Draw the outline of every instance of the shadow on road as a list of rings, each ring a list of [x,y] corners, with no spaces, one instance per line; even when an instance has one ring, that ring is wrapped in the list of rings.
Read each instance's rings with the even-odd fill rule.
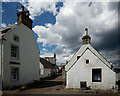
[[[55,79],[63,74],[56,74],[56,75],[44,78],[39,79],[42,80],[51,80]]]
[[[42,81],[44,82],[39,82],[33,85],[34,84],[32,84],[27,87],[32,88],[43,88],[56,86],[64,84],[63,83],[63,81]]]
[[[36,81],[33,83],[24,85],[19,89],[22,90],[23,90],[35,88],[44,88],[56,86],[65,84],[63,83],[65,82],[58,80],[55,79],[60,76],[62,75],[60,74],[57,75],[53,76],[41,79],[39,80],[41,81]]]

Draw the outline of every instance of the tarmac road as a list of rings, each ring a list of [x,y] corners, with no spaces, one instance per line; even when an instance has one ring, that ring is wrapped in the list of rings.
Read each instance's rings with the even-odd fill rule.
[[[110,92],[104,92],[100,91],[102,92],[92,90],[88,90],[76,89],[66,89],[64,83],[64,75],[60,75],[62,76],[59,76],[49,79],[44,80],[42,83],[37,83],[37,88],[36,86],[33,88],[28,89],[21,91],[19,90],[4,92],[5,93],[1,96],[120,96],[120,94],[119,93],[108,91]]]

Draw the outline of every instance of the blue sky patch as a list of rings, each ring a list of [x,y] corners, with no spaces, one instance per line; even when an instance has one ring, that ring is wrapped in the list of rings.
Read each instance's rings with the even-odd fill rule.
[[[49,11],[45,12],[40,15],[35,17],[35,19],[33,23],[33,27],[37,25],[44,26],[45,26],[46,23],[50,23],[54,25],[56,23],[56,19],[54,15],[53,16],[53,12],[47,12]]]
[[[20,8],[21,10],[21,4],[18,2],[2,2],[2,11],[3,9],[2,16],[2,23],[5,23],[8,27],[10,23],[11,25],[12,23],[12,25],[16,23],[17,21],[17,11],[18,13]],[[56,15],[54,16],[53,12],[45,11],[40,15],[39,16],[35,16],[35,19],[33,21],[33,27],[35,27],[37,25],[46,27],[45,24],[50,23],[53,25],[56,23]],[[48,43],[47,46],[43,47],[43,43],[41,42],[37,44],[39,45],[38,46],[40,50],[42,55],[45,53],[42,53],[44,47],[48,52],[53,52],[54,48],[55,49],[57,45],[51,45],[50,47]],[[63,3],[61,2],[56,2],[56,5],[55,5],[57,9],[55,10],[58,12],[59,12],[61,7],[63,7]],[[33,31],[34,36],[36,41],[37,41],[38,37],[38,35]],[[44,9],[41,9],[42,12]],[[25,11],[27,10],[25,7]]]

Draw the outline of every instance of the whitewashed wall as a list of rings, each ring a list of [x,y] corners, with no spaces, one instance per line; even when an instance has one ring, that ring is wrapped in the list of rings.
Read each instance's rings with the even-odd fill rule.
[[[47,77],[51,75],[51,70],[53,70],[49,68],[45,68],[43,64],[40,62],[40,75],[41,73],[40,77],[43,78]]]
[[[0,91],[3,91],[2,90],[2,81],[1,68],[1,38],[0,41]],[[1,34],[1,33],[0,32],[0,34]],[[0,92],[0,93],[1,93],[2,92]]]
[[[56,58],[52,57],[54,58],[48,58],[48,61],[53,64],[56,64]]]
[[[35,80],[39,80],[39,50],[37,46],[37,44],[34,38],[34,36],[32,30],[31,30],[23,24],[19,24],[18,26],[13,29],[8,32],[5,36],[6,42],[4,44],[4,60],[3,64],[4,62],[3,75],[3,81],[4,87],[15,85],[19,85],[32,82]],[[14,44],[19,46],[19,60],[15,60],[11,58],[11,44]],[[19,80],[15,82],[12,82],[11,79],[11,67],[18,67],[19,69]],[[19,41],[17,44],[13,39],[13,35],[17,35],[19,37]],[[20,65],[10,64],[10,61],[19,61],[20,63]]]
[[[44,67],[42,63],[40,62],[39,61],[40,65],[40,78],[44,78]]]
[[[67,79],[66,77],[67,81],[66,84],[67,84],[66,88],[80,88],[80,81],[86,81],[87,83],[87,87],[91,86],[92,89],[110,89],[114,87],[115,88],[116,73],[114,72],[109,68],[97,57],[88,49],[77,62],[73,66],[67,73]],[[100,83],[93,83],[92,80],[92,68],[102,68],[102,82]],[[88,59],[89,57],[90,63],[91,64],[86,65],[85,60],[86,62],[86,58]],[[78,54],[74,57],[73,58],[73,59],[77,59],[77,55],[79,56]]]
[[[46,77],[50,76],[51,72],[51,69],[47,68],[44,68],[44,76]]]
[[[111,65],[105,60],[104,59],[100,54],[98,54],[98,52],[89,44],[84,44],[86,45],[82,45],[78,51],[74,54],[68,63],[65,67],[66,72],[69,68],[69,67],[73,66],[72,65],[76,60],[78,55],[81,56],[81,55],[85,50],[86,48],[90,48],[93,52],[94,50],[94,53],[98,55],[109,67],[111,67]]]

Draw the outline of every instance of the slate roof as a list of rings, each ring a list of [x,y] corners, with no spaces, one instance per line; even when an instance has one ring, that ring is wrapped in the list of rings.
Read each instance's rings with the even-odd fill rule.
[[[18,24],[13,24],[15,25],[11,25],[0,29],[0,31],[2,34],[5,33],[11,29],[16,27]]]
[[[11,25],[0,29],[0,39],[2,39],[2,36],[8,32],[10,30],[16,27],[18,25],[16,24],[12,25]]]
[[[16,27],[18,24],[13,24],[15,25],[11,25],[0,29],[0,39],[2,39],[2,35],[3,36],[10,30]]]
[[[56,65],[51,63],[43,58],[40,58],[40,62],[44,65],[45,68],[54,69],[55,69],[55,67]]]

